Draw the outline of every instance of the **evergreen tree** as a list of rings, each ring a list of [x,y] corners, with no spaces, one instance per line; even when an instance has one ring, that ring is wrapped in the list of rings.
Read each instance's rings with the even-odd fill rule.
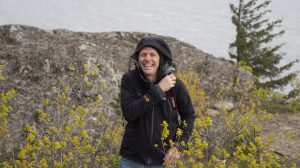
[[[283,44],[273,46],[270,44],[274,38],[278,37],[284,34],[283,30],[274,33],[275,28],[281,27],[282,20],[280,19],[272,21],[266,18],[266,14],[270,12],[267,8],[271,1],[272,0],[239,0],[238,6],[234,6],[234,4],[230,4],[230,8],[233,14],[232,21],[236,28],[236,38],[234,42],[230,44],[230,49],[229,54],[232,59],[235,59],[237,64],[243,64],[251,68],[253,75],[259,78],[256,82],[257,87],[270,88],[280,88],[288,84],[292,79],[296,77],[296,73],[290,73],[282,77],[283,71],[290,69],[297,60],[291,62],[283,66],[279,66],[280,61],[285,54],[279,51]]]

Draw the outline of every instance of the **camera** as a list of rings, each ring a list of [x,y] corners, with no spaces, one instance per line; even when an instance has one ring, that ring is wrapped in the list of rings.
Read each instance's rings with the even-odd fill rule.
[[[162,76],[165,76],[169,74],[174,73],[176,72],[176,68],[175,65],[169,62],[166,62],[162,68]]]

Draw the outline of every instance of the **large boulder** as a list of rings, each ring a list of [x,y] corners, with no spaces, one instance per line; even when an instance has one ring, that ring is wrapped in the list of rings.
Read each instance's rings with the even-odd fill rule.
[[[99,85],[105,82],[107,87],[103,94],[104,106],[110,111],[110,102],[118,97],[119,91],[120,80],[123,73],[133,66],[130,62],[130,57],[137,43],[141,38],[149,36],[159,36],[154,34],[131,32],[107,32],[103,33],[73,32],[69,30],[62,29],[56,30],[44,30],[33,27],[21,25],[5,25],[0,27],[0,63],[6,67],[1,71],[6,78],[6,81],[1,83],[0,89],[6,91],[13,87],[17,92],[13,106],[14,109],[10,116],[12,120],[17,132],[21,131],[23,123],[30,120],[35,112],[41,107],[41,103],[43,99],[50,95],[50,88],[61,81],[68,83],[72,83],[71,94],[80,98],[86,96],[93,97],[97,96]],[[197,72],[200,76],[201,82],[201,87],[205,90],[211,101],[222,86],[225,86],[225,99],[230,101],[233,99],[232,90],[234,75],[235,73],[240,79],[247,80],[252,80],[251,75],[237,68],[229,61],[217,58],[198,49],[191,45],[171,37],[163,37],[170,46],[178,72],[191,71]],[[84,73],[84,64],[88,70],[99,69],[97,76],[93,79],[95,84],[90,88],[82,88],[80,81],[74,79]]]

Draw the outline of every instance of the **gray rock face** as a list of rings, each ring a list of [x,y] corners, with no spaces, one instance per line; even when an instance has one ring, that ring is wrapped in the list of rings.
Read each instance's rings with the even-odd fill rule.
[[[15,122],[16,128],[20,128],[25,121],[30,119],[33,113],[40,108],[40,103],[49,93],[50,87],[62,81],[73,83],[72,93],[80,98],[82,96],[97,96],[97,92],[100,84],[104,82],[108,86],[103,95],[104,104],[105,102],[110,109],[108,102],[118,96],[121,75],[134,65],[129,63],[129,59],[138,41],[142,38],[148,36],[159,36],[154,34],[130,32],[114,32],[100,33],[74,32],[62,29],[56,30],[44,30],[33,27],[18,25],[5,25],[0,27],[0,63],[5,66],[2,72],[7,79],[0,87],[1,90],[7,90],[10,88],[15,88],[17,92],[13,106],[14,110],[11,116]],[[236,68],[233,64],[228,61],[216,58],[188,44],[171,37],[163,37],[170,46],[178,72],[193,71],[199,73],[201,80],[201,84],[207,95],[213,100],[215,95],[223,84],[225,88],[225,99],[232,100],[231,90],[233,79],[233,74],[238,73],[241,79],[250,80],[252,76]],[[83,67],[86,63],[88,70],[99,69],[99,74],[93,79],[96,84],[91,88],[82,88],[74,79],[84,73]],[[84,93],[89,95],[82,95]]]

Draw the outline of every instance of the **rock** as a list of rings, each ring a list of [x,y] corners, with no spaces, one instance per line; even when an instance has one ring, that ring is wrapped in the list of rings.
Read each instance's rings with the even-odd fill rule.
[[[104,108],[113,111],[109,104],[119,96],[119,87],[122,74],[134,66],[129,59],[138,41],[143,37],[152,36],[163,37],[169,45],[173,54],[175,63],[179,72],[192,71],[200,74],[201,86],[206,92],[210,101],[214,101],[214,97],[221,87],[225,86],[224,100],[233,100],[232,90],[233,82],[233,75],[236,74],[243,80],[253,80],[251,75],[237,68],[229,61],[217,58],[200,50],[189,44],[180,41],[171,37],[159,36],[154,34],[131,32],[109,32],[101,33],[73,32],[65,29],[51,30],[44,30],[34,27],[19,25],[4,25],[0,27],[0,63],[6,67],[1,71],[6,78],[5,83],[1,84],[0,89],[5,91],[14,87],[17,92],[13,106],[11,126],[21,131],[25,122],[32,120],[37,110],[41,108],[41,103],[46,98],[52,95],[50,90],[53,85],[57,84],[61,81],[71,84],[71,88],[70,95],[76,97],[79,101],[84,97],[96,98],[101,84],[105,83],[107,87],[102,94]],[[87,82],[91,79],[84,78],[81,82],[77,80],[85,71],[84,66],[85,64],[89,74],[96,69],[97,75],[92,77],[95,84],[90,87],[82,87],[82,82]],[[97,109],[91,109],[88,111],[97,111]]]
[[[208,116],[213,117],[215,117],[219,115],[220,113],[221,112],[208,108],[206,111],[208,115]]]
[[[217,110],[224,109],[228,111],[232,111],[234,108],[234,104],[232,102],[226,101],[217,101],[214,106]]]

